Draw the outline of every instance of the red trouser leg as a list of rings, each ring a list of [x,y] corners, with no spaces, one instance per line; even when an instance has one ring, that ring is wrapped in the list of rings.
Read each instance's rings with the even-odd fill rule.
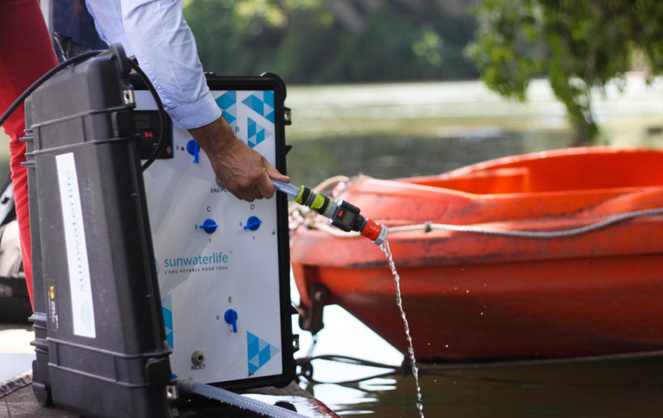
[[[18,96],[43,74],[58,64],[47,28],[37,0],[0,0],[0,114],[4,112]],[[18,140],[24,133],[24,108],[20,106],[2,127],[10,138],[9,145],[11,157],[10,163],[15,196],[16,210],[20,231],[21,248],[27,285],[31,302],[33,298],[30,231],[27,180],[27,170],[20,165],[25,159],[25,144]]]

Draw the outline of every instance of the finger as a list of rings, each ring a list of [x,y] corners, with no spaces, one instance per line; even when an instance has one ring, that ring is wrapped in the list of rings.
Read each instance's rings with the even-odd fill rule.
[[[268,199],[272,198],[275,192],[273,184],[268,175],[266,170],[263,176],[259,179],[257,185],[257,189],[260,194],[261,198],[264,197]]]
[[[263,199],[264,196],[263,195],[258,186],[257,184],[252,190],[251,188],[252,196],[257,200]]]
[[[288,183],[292,180],[287,176],[281,173],[275,168],[265,160],[264,164],[268,176],[271,178],[282,181]]]
[[[233,195],[240,200],[246,201],[248,202],[252,202],[256,199],[255,198],[252,193],[251,193],[246,190],[240,190],[232,192]]]

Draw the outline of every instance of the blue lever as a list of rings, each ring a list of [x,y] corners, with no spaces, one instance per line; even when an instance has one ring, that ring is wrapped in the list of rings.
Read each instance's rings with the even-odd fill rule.
[[[194,163],[199,163],[199,158],[200,146],[196,140],[192,139],[187,143],[186,148],[188,153],[194,156]]]
[[[203,229],[206,233],[210,234],[214,233],[219,226],[213,219],[206,219],[201,226],[200,224],[199,227]]]
[[[237,312],[233,309],[228,309],[225,313],[224,315],[224,319],[226,323],[232,325],[232,331],[233,333],[237,333],[237,320],[238,316]]]
[[[245,230],[249,230],[254,231],[258,230],[262,222],[259,218],[255,216],[250,216],[252,217],[249,217],[245,226],[243,227]]]

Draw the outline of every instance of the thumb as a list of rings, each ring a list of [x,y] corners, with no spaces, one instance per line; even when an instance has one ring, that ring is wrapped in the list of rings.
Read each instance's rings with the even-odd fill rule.
[[[267,164],[265,168],[267,173],[270,178],[288,183],[291,181],[290,177],[280,173],[278,170],[269,164]]]

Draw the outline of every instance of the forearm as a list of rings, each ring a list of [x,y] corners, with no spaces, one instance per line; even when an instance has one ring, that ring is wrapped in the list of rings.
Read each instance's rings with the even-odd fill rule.
[[[235,136],[232,129],[222,116],[211,123],[201,127],[189,129],[189,133],[197,140],[203,150],[209,155],[214,155],[222,153],[229,148],[234,141],[239,141]]]
[[[122,16],[127,38],[141,66],[159,93],[165,108],[171,116],[176,126],[185,129],[197,128],[211,124],[222,115],[210,92],[198,57],[194,36],[183,18],[181,0],[122,0]]]

